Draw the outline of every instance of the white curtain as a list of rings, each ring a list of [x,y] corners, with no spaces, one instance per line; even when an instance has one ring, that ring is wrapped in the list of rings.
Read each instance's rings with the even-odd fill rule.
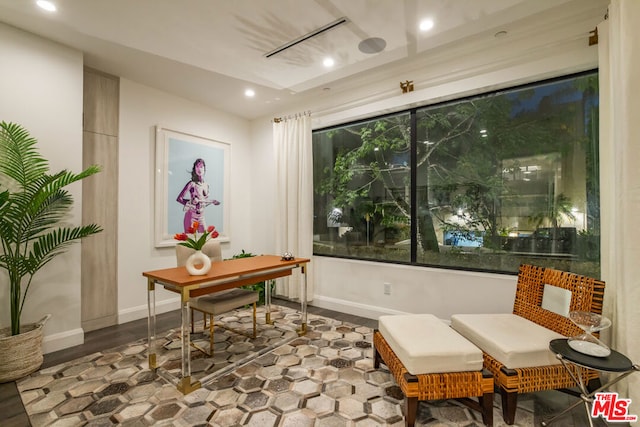
[[[601,228],[602,278],[606,281],[604,315],[612,319],[613,326],[605,336],[613,348],[629,357],[635,364],[640,364],[640,252],[640,227],[638,223],[640,208],[640,127],[638,123],[640,116],[640,6],[639,0],[612,0],[609,8],[608,19],[598,26],[600,123]],[[621,397],[632,399],[629,414],[640,416],[640,373],[634,373],[614,387]]]
[[[288,251],[296,257],[311,259],[313,248],[313,174],[311,118],[309,112],[273,121],[273,136],[276,167],[276,184],[277,188],[276,209],[276,249],[280,255]],[[300,293],[304,278],[297,268],[293,275],[277,281],[276,294],[292,299],[300,299]],[[313,283],[313,264],[307,263],[307,301],[312,301],[314,292]]]

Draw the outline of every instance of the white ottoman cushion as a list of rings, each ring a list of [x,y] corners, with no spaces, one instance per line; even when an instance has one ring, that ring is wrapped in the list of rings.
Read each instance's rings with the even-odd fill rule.
[[[481,350],[464,338],[432,314],[412,314],[410,315],[396,315],[380,316],[379,321],[379,330],[385,340],[405,367],[409,373],[414,375],[436,373],[475,371],[482,370],[483,359]]]
[[[549,351],[549,342],[554,339],[565,337],[560,334],[548,329],[518,315],[504,313],[506,314],[459,314],[451,316],[451,327],[492,357],[510,369],[529,367],[554,365],[560,363],[553,352]]]

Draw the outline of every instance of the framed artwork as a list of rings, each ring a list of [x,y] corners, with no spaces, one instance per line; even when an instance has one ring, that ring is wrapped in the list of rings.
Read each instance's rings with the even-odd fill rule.
[[[187,232],[185,227],[189,227],[194,220],[206,226],[213,225],[219,234],[218,241],[229,241],[228,227],[229,211],[229,168],[230,144],[157,126],[156,131],[155,186],[155,247],[174,246],[178,242],[172,238],[177,233]]]

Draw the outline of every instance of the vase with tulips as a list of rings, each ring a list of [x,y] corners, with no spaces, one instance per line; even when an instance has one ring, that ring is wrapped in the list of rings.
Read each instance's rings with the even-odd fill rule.
[[[201,225],[196,220],[186,233],[178,233],[174,235],[174,239],[179,241],[179,245],[196,250],[188,259],[185,266],[190,275],[204,275],[211,269],[211,259],[201,251],[203,247],[209,239],[215,239],[220,235],[214,226],[210,226],[205,230],[199,231]]]

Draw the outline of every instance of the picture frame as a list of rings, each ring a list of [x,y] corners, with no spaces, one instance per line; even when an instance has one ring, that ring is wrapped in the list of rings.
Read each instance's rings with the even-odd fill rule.
[[[212,139],[162,127],[156,125],[155,152],[155,247],[172,247],[179,242],[173,238],[175,234],[185,232],[185,226],[195,218],[205,222],[205,226],[213,225],[220,235],[216,239],[222,242],[230,242],[229,229],[229,180],[230,144]],[[192,185],[192,174],[197,160],[204,160],[204,180],[196,186]],[[199,202],[191,203],[192,197]],[[198,201],[198,196],[203,199]]]

